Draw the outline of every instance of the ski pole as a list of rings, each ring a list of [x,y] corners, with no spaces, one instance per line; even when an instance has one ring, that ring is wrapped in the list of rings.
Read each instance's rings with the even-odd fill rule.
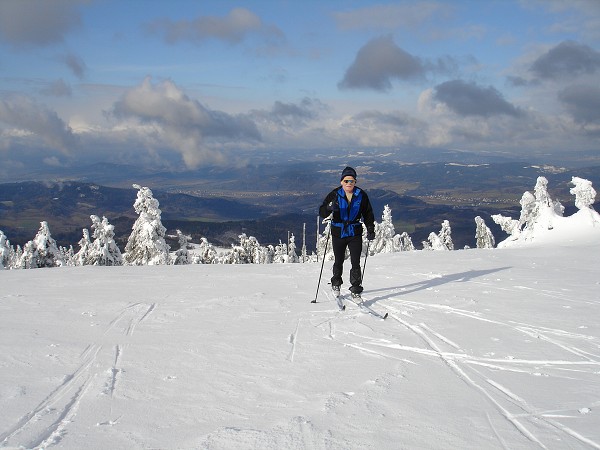
[[[327,235],[325,249],[324,251],[322,264],[321,268],[318,282],[316,292],[315,299],[310,302],[312,303],[317,303],[317,300],[319,289],[321,279],[325,260],[327,251],[328,243],[331,231],[331,225],[330,223],[329,228]]]
[[[367,241],[367,247],[365,259],[364,263],[363,268],[362,274],[361,281],[364,281],[364,275],[366,267],[367,260],[369,253],[369,251],[370,241]]]

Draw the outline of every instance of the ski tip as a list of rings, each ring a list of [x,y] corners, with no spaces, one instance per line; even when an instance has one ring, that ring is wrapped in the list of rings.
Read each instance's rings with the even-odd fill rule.
[[[384,316],[381,318],[384,320],[388,317],[388,313],[386,312]]]

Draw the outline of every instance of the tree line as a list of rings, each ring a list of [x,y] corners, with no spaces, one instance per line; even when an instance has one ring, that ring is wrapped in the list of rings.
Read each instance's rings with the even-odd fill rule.
[[[166,241],[166,228],[162,225],[160,205],[149,188],[133,184],[134,188],[139,190],[133,207],[138,215],[123,253],[115,242],[114,226],[104,217],[90,215],[92,234],[84,228],[78,251],[74,251],[73,246],[59,247],[52,237],[47,222],[43,221],[36,236],[22,247],[13,247],[0,229],[0,269],[26,269],[50,267],[95,265],[100,266],[186,264],[262,264],[312,262],[325,258],[332,261],[333,253],[328,242],[331,224],[326,219],[324,230],[318,233],[316,250],[309,254],[304,244],[298,250],[295,236],[291,234],[285,243],[280,241],[278,245],[262,246],[255,237],[241,234],[239,243],[233,244],[230,249],[219,249],[202,237],[198,244],[190,244],[191,237],[177,230],[178,249],[172,252]],[[550,197],[547,188],[548,180],[544,177],[538,177],[533,193],[525,192],[521,199],[521,213],[519,219],[496,215],[491,217],[509,236],[508,241],[526,239],[540,227],[551,227],[552,217],[562,216],[565,207]],[[375,239],[370,242],[365,241],[362,250],[370,255],[416,250],[409,233],[395,234],[391,209],[385,205],[380,223],[375,221]],[[590,181],[573,176],[571,183],[575,186],[569,192],[575,196],[575,205],[580,209],[592,209],[596,194]],[[423,250],[445,251],[454,250],[449,221],[444,220],[438,233],[432,232],[426,241],[421,242]],[[496,244],[494,236],[481,217],[477,216],[475,220],[476,248],[494,248]]]

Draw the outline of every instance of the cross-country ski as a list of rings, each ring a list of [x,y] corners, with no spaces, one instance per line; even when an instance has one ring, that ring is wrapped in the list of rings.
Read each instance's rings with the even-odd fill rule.
[[[388,317],[388,311],[383,314],[375,310],[371,307],[366,304],[361,294],[355,294],[351,293],[350,295],[351,301],[359,307],[363,311],[381,319],[384,320]]]

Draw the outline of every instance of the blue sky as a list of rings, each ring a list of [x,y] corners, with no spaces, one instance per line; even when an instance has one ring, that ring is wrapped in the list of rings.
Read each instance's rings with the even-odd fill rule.
[[[0,175],[32,165],[62,167],[108,160],[176,169],[197,168],[212,164],[231,164],[250,159],[254,149],[288,152],[292,149],[332,148],[359,149],[363,147],[457,149],[486,152],[563,152],[598,149],[600,133],[600,2],[596,0],[400,1],[249,1],[1,0],[0,7],[0,153],[3,160]]]

